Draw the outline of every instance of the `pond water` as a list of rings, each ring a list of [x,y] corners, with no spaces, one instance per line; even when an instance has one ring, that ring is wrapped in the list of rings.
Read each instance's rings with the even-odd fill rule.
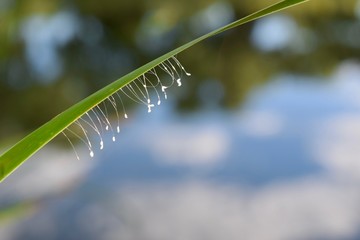
[[[348,61],[341,64],[328,81],[302,76],[283,74],[251,92],[242,107],[227,111],[214,107],[187,114],[174,111],[174,105],[171,99],[148,114],[145,108],[137,108],[124,123],[115,143],[111,142],[111,134],[105,136],[105,149],[96,151],[94,159],[90,159],[87,149],[77,146],[81,160],[77,161],[73,152],[49,147],[41,152],[35,164],[26,163],[2,189],[7,195],[8,202],[21,199],[20,207],[28,210],[6,222],[1,233],[9,239],[210,239],[228,238],[235,239],[358,239],[360,220],[359,216],[360,184],[359,162],[360,122],[360,98],[354,93],[360,90],[360,64]],[[95,134],[91,141],[98,141]]]
[[[209,40],[176,56],[193,76],[184,77],[181,88],[175,87],[168,90],[168,99],[148,112],[147,106],[138,106],[131,101],[125,102],[128,119],[120,119],[121,131],[112,142],[112,131],[103,131],[104,149],[99,149],[100,138],[93,130],[89,138],[94,147],[94,158],[90,157],[89,149],[79,140],[73,139],[74,149],[61,135],[26,162],[0,185],[0,239],[8,240],[143,239],[195,239],[252,239],[256,240],[329,239],[360,239],[360,160],[360,116],[359,5],[355,0],[333,1],[317,0],[306,7],[268,17]],[[149,4],[133,1],[60,1],[8,1],[1,1],[0,17],[6,23],[0,27],[0,99],[0,150],[11,143],[101,87],[159,55],[199,35],[238,18],[263,6],[263,1],[248,0],[238,1],[192,1],[153,1]],[[109,114],[110,121],[116,126],[116,114]]]

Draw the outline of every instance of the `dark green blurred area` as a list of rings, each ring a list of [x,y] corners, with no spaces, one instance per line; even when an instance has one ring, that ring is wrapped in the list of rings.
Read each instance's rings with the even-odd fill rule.
[[[0,0],[0,140],[5,140],[17,134],[21,135],[41,125],[71,105],[114,80],[160,55],[210,30],[211,24],[204,17],[204,11],[211,20],[211,13],[218,12],[232,21],[275,2],[266,0],[216,1],[207,0],[193,1],[188,0],[178,1],[147,1],[77,0],[73,1],[59,0]],[[330,0],[311,0],[306,3],[281,13],[293,18],[302,37],[301,43],[270,51],[264,51],[256,47],[251,40],[254,24],[252,23],[207,41],[192,48],[178,56],[179,60],[193,75],[190,79],[186,79],[185,86],[177,98],[178,110],[192,110],[203,106],[204,100],[217,97],[222,107],[232,107],[241,105],[250,90],[270,80],[273,75],[290,72],[306,75],[328,75],[340,61],[360,55],[360,7],[356,7],[357,0],[334,1]],[[209,82],[216,82],[215,88],[220,87],[224,90],[215,97],[211,87],[207,88]],[[207,10],[213,6],[219,6],[212,12]],[[130,102],[126,105],[134,105]]]

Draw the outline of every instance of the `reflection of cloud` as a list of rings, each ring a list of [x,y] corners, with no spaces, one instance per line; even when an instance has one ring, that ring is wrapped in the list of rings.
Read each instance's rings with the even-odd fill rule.
[[[225,1],[216,2],[205,9],[194,16],[191,21],[191,27],[194,33],[199,34],[201,33],[204,34],[215,29],[219,27],[227,24],[233,20],[234,16],[234,12],[232,6]]]
[[[150,143],[151,145],[150,149],[158,160],[170,164],[188,165],[195,166],[212,164],[220,160],[224,159],[225,155],[228,151],[229,145],[229,139],[225,132],[220,129],[213,126],[203,127],[196,128],[196,129],[178,126],[174,126],[172,127],[168,127],[156,135],[156,140]]]
[[[299,26],[292,18],[285,15],[280,14],[276,14],[256,21],[251,35],[251,39],[254,45],[260,50],[269,52],[281,50],[286,49],[294,51],[298,53],[305,53],[313,50],[317,43],[317,40],[315,36],[309,29],[305,29]]]
[[[339,65],[334,74],[333,81],[331,85],[334,97],[338,97],[338,101],[343,101],[347,104],[342,106],[342,110],[346,107],[352,111],[345,110],[331,117],[324,121],[318,122],[319,126],[313,137],[313,150],[317,160],[338,177],[354,180],[354,179],[360,179],[360,163],[359,159],[360,153],[360,116],[359,112],[360,100],[359,96],[360,86],[360,63],[352,61],[345,61]]]
[[[294,36],[297,35],[298,27],[294,20],[288,16],[277,14],[279,15],[275,15],[262,19],[258,20],[255,24],[252,34],[252,40],[256,47],[264,51],[271,51],[280,50],[289,46],[294,39]]]
[[[30,17],[24,21],[21,31],[21,33],[26,45],[26,53],[29,63],[32,67],[35,73],[41,77],[44,82],[55,80],[60,74],[62,69],[60,55],[59,57],[58,48],[65,45],[73,38],[74,38],[78,29],[78,22],[75,15],[69,12],[60,12],[50,17],[47,17],[39,15],[35,15]]]
[[[341,174],[345,177],[355,177],[360,179],[360,163],[359,159],[360,153],[360,114],[353,114],[351,115],[344,115],[327,120],[320,129],[319,135],[315,137],[316,144],[314,150],[318,160],[326,167],[334,173]]]
[[[360,105],[360,94],[359,96],[360,88],[360,63],[352,60],[348,60],[343,62],[338,66],[334,75],[334,85],[335,89],[341,93],[343,98],[352,102],[358,105]]]
[[[314,181],[300,182],[270,186],[256,192],[241,191],[224,187],[196,184],[188,184],[173,186],[160,186],[132,187],[120,192],[118,197],[110,197],[113,199],[114,209],[119,209],[118,216],[123,227],[110,229],[107,233],[122,239],[189,239],[236,239],[276,240],[287,239],[304,239],[324,237],[343,238],[353,235],[357,231],[360,194],[355,194],[354,189],[334,184],[326,183],[319,179]],[[114,216],[108,216],[104,218],[114,218]]]
[[[274,135],[279,134],[282,129],[284,123],[282,118],[278,114],[270,112],[260,111],[252,111],[250,112],[246,112],[242,114],[240,119],[241,123],[241,127],[242,127],[244,132],[251,136],[258,137],[269,137]]]
[[[61,216],[63,208],[51,209],[31,219],[31,224],[25,221],[18,229],[22,231],[17,239],[24,237],[28,239],[58,239],[64,232],[73,233],[72,239],[125,239],[129,240],[144,239],[164,240],[171,239],[177,240],[218,239],[276,240],[295,239],[349,239],[356,234],[360,221],[358,214],[359,210],[360,193],[358,187],[330,181],[326,178],[320,177],[281,184],[276,184],[252,191],[235,187],[206,184],[191,182],[181,184],[157,185],[129,185],[117,191],[107,192],[104,204],[98,201],[92,202],[88,199],[75,199],[76,207],[73,212],[70,206],[66,219],[71,222],[65,222]]]
[[[36,159],[32,158],[18,169],[0,185],[0,203],[10,199],[15,202],[18,200],[24,201],[37,199],[54,194],[59,193],[64,190],[76,180],[85,175],[90,169],[94,165],[95,161],[77,161],[75,155],[72,151],[55,149],[48,147],[36,154]]]

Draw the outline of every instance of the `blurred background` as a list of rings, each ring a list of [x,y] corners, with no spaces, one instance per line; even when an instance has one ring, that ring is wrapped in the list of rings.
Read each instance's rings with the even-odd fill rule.
[[[168,99],[148,115],[147,108],[131,101],[124,102],[129,119],[121,120],[122,131],[113,144],[110,134],[104,134],[105,150],[95,150],[95,158],[90,158],[86,147],[80,140],[72,139],[81,161],[63,136],[58,137],[35,155],[0,185],[0,239],[210,239],[360,239],[360,233],[360,70],[360,0],[331,1],[316,0],[262,19],[214,37],[176,56],[192,76],[183,79],[183,87],[168,90]],[[96,0],[0,0],[0,152],[4,150],[38,127],[70,106],[109,83],[164,53],[218,27],[275,2],[266,0],[181,0],[126,1]],[[117,122],[116,115],[109,119]],[[97,142],[95,134],[90,138]]]

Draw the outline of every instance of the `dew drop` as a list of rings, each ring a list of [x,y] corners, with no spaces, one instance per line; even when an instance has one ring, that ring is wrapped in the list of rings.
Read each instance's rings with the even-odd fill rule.
[[[120,133],[120,128],[121,127],[117,126],[117,133]]]
[[[161,100],[158,100],[157,105],[160,105],[161,104]]]
[[[180,77],[178,80],[177,78],[177,83],[179,87],[182,85]]]
[[[191,73],[186,72],[184,73],[188,76],[191,76]]]
[[[101,151],[104,147],[104,144],[102,140],[100,142],[100,149]]]
[[[112,139],[113,142],[117,141],[116,140],[115,136],[113,136]]]
[[[105,128],[108,132],[109,129],[109,126],[107,124]]]
[[[128,116],[125,112],[124,116],[126,120],[128,117]]]
[[[154,104],[148,104],[148,113],[151,113],[152,110],[151,109],[153,106],[154,108]]]
[[[94,152],[92,151],[90,151],[90,157],[94,157]]]

